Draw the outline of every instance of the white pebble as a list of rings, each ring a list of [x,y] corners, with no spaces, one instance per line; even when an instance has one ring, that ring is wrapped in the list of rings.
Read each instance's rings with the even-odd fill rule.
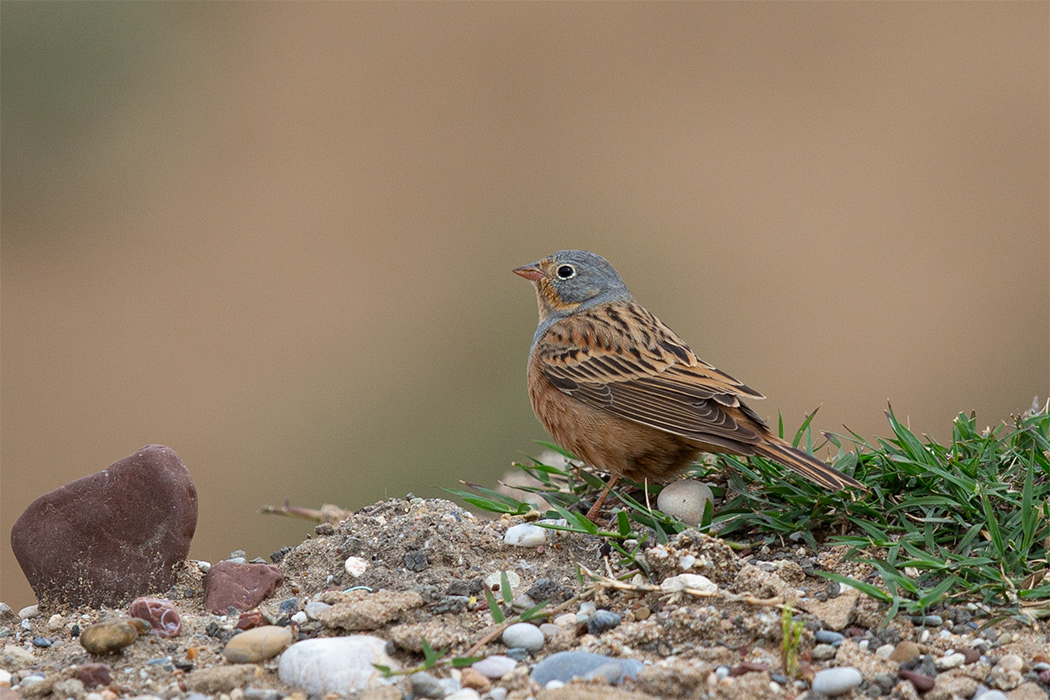
[[[354,578],[358,578],[368,569],[368,561],[360,557],[348,557],[344,563],[344,569],[347,574]]]
[[[490,690],[488,696],[493,700],[505,700],[508,694],[508,689],[501,687],[495,687]]]
[[[962,653],[955,653],[934,659],[934,666],[936,670],[943,671],[957,667],[963,664],[966,658]]]
[[[466,688],[445,696],[444,700],[480,700],[480,696],[474,689]]]
[[[689,569],[693,567],[697,560],[695,556],[687,554],[683,555],[679,558],[679,566],[683,571],[687,571]]]
[[[12,677],[11,673],[5,670],[0,669],[0,687],[10,687]]]
[[[516,666],[517,662],[509,657],[501,655],[493,655],[472,664],[471,668],[491,680],[497,680],[501,678]]]
[[[979,692],[973,696],[973,700],[1008,700],[1008,696],[1000,690],[987,690],[983,693]]]
[[[290,619],[300,626],[306,623],[308,619],[307,613],[303,611],[299,611],[292,615]]]
[[[325,610],[331,607],[331,605],[320,601],[313,601],[306,604],[304,611],[307,617],[314,620],[319,619],[319,615]]]
[[[814,677],[812,684],[813,691],[830,696],[834,696],[846,693],[850,690],[861,685],[863,678],[859,670],[851,667],[839,667],[819,671]]]
[[[587,602],[581,603],[576,614],[577,622],[584,625],[590,618],[596,609],[594,602],[588,600]]]
[[[886,644],[879,647],[875,650],[875,655],[880,659],[884,660],[888,660],[890,656],[893,652],[896,647],[892,644]]]
[[[386,640],[368,635],[353,635],[355,636],[309,639],[295,643],[281,654],[278,670],[281,681],[295,688],[300,688],[315,696],[330,693],[346,695],[366,688],[392,684],[391,680],[382,678],[382,674],[374,668],[373,664],[384,665],[399,671],[399,665],[385,653]]]
[[[547,530],[534,524],[522,523],[510,527],[505,534],[503,540],[505,544],[523,547],[536,547],[545,543]]]
[[[553,620],[553,624],[560,626],[558,627],[569,628],[574,627],[577,623],[577,615],[573,613],[567,613],[556,616]]]
[[[545,641],[544,635],[539,628],[534,625],[527,623],[516,623],[506,628],[503,633],[502,638],[503,643],[509,648],[523,648],[530,651],[537,651],[542,648]]]
[[[547,690],[554,690],[559,688],[564,687],[565,683],[559,680],[551,680],[543,687]]]
[[[33,604],[23,608],[19,611],[18,616],[22,620],[34,618],[39,615],[39,604]]]
[[[502,591],[502,574],[505,572],[512,592],[520,586],[520,576],[512,571],[501,572],[497,571],[488,575],[484,580],[485,587],[492,591]]]
[[[679,574],[679,575],[665,579],[660,585],[661,590],[670,591],[679,591],[687,588],[698,590],[704,593],[715,593],[718,589],[717,585],[704,576],[693,574]]]
[[[668,485],[661,491],[657,499],[658,509],[688,525],[694,526],[700,524],[702,520],[706,503],[713,502],[713,495],[709,487],[699,481],[688,479],[683,479]]]

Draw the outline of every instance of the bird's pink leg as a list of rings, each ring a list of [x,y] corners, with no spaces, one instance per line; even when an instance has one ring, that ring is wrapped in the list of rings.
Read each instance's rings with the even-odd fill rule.
[[[606,499],[612,488],[619,478],[619,474],[614,474],[611,478],[592,507],[589,510],[586,515],[589,520],[594,521],[598,515]]]

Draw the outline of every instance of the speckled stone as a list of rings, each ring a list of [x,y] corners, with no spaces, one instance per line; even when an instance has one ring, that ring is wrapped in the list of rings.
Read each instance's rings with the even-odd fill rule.
[[[120,606],[137,595],[170,589],[176,579],[173,567],[187,556],[197,522],[197,493],[188,470],[174,450],[162,445],[148,445],[100,472],[76,480],[37,498],[20,516],[11,530],[11,544],[17,559],[39,600],[76,606]]]
[[[89,652],[100,655],[114,653],[123,649],[135,642],[139,635],[140,627],[129,620],[114,620],[97,623],[89,626],[83,630],[79,638],[80,644]]]
[[[368,688],[389,685],[396,681],[384,678],[372,664],[380,664],[399,671],[399,665],[385,653],[385,640],[367,634],[353,636],[310,639],[295,643],[282,654],[278,670],[281,681],[291,686],[316,695],[331,693],[346,695]]]

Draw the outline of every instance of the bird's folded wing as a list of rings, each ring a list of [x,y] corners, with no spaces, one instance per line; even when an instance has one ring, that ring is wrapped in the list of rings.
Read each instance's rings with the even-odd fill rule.
[[[631,303],[626,309],[620,304],[611,311],[600,307],[560,320],[538,342],[535,349],[544,373],[554,386],[584,403],[630,420],[685,437],[734,449],[757,441],[765,423],[739,399],[763,397],[737,380],[698,358],[676,334],[641,307]]]

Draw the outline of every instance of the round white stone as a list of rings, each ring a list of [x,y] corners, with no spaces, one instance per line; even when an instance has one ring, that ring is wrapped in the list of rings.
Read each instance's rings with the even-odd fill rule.
[[[860,671],[851,667],[840,667],[819,671],[814,677],[812,684],[813,691],[830,696],[834,696],[846,693],[853,688],[860,686],[863,681]]]
[[[530,651],[537,651],[542,648],[545,641],[543,633],[537,626],[527,623],[516,623],[506,628],[503,633],[502,638],[503,643],[509,648],[523,648]]]
[[[688,525],[697,525],[701,523],[706,504],[713,501],[713,495],[709,487],[698,481],[690,479],[684,479],[672,483],[665,487],[660,493],[657,500],[658,509]]]
[[[369,635],[347,636],[304,640],[292,645],[281,656],[278,669],[280,679],[290,686],[303,689],[310,694],[320,695],[330,693],[345,695],[371,687],[393,684],[394,679],[384,679],[373,663],[387,666],[394,670],[399,670],[398,664],[385,653],[385,640]]]
[[[660,585],[661,589],[667,591],[677,591],[685,589],[693,589],[698,590],[704,593],[714,593],[718,591],[718,586],[707,578],[703,576],[695,574],[681,574],[665,579]]]
[[[529,547],[536,547],[546,542],[546,529],[533,524],[523,523],[510,527],[507,531],[503,539],[504,543],[512,546]]]

